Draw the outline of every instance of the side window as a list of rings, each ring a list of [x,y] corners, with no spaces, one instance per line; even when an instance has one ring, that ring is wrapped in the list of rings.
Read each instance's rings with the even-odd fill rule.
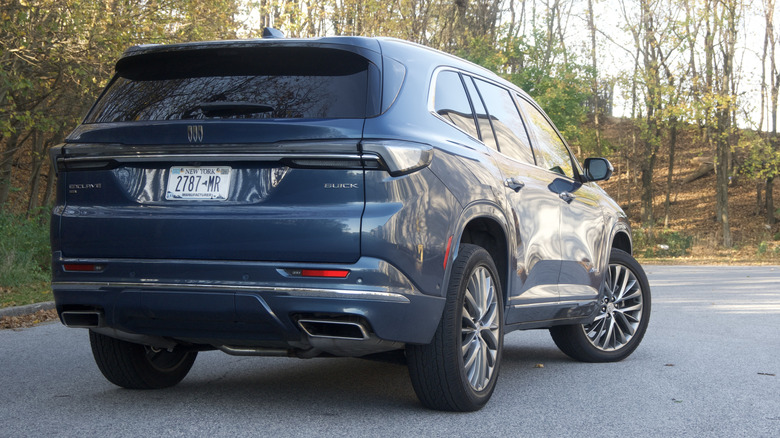
[[[434,99],[434,110],[443,118],[474,137],[479,138],[471,106],[458,73],[451,71],[443,71],[437,75]]]
[[[482,99],[477,91],[472,78],[469,76],[464,75],[464,81],[470,96],[475,111],[479,129],[481,134],[481,140],[489,147],[494,150],[498,150],[498,145],[492,129],[487,111],[484,106]]]
[[[509,91],[478,79],[476,83],[488,109],[491,121],[498,143],[499,149],[503,154],[523,162],[533,164],[535,163],[528,136],[523,123]]]
[[[529,123],[529,129],[533,132],[536,139],[534,146],[539,166],[570,178],[574,177],[571,155],[564,143],[553,126],[541,112],[529,102],[520,96],[517,96],[520,103]]]

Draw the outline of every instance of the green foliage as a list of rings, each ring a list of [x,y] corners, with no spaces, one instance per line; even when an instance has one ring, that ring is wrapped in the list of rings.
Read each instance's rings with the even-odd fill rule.
[[[610,155],[616,149],[612,142],[608,139],[601,137],[600,148],[596,141],[596,133],[595,129],[589,128],[582,128],[579,138],[578,144],[582,150],[585,157],[605,157]]]
[[[759,255],[763,255],[767,252],[768,248],[768,244],[767,241],[762,241],[758,244],[757,249],[757,254]]]
[[[542,69],[534,68],[526,68],[521,72],[510,76],[510,80],[529,93],[546,112],[566,139],[572,142],[578,141],[583,133],[581,127],[586,118],[587,112],[587,104],[591,97],[588,80],[583,69],[574,64],[562,64],[548,72]]]
[[[7,213],[0,213],[0,307],[11,305],[19,305],[51,299],[48,284],[50,277],[50,253],[48,221],[40,219],[48,217],[48,212],[40,212],[40,217],[25,218],[24,216]]]
[[[563,60],[561,46],[553,46],[548,54],[544,36],[537,32],[535,38],[506,37],[495,43],[486,35],[471,38],[467,47],[456,51],[457,55],[498,73],[525,91],[534,98],[569,142],[578,142],[586,134],[582,127],[586,119],[588,108],[592,95],[591,84],[591,73],[588,67],[579,64],[573,59]]]
[[[665,257],[679,257],[687,255],[693,244],[693,237],[676,231],[666,230],[649,232],[643,229],[633,229],[633,241],[636,253],[648,258]]]
[[[738,148],[742,153],[742,158],[738,164],[738,172],[747,177],[757,179],[763,179],[773,177],[780,175],[780,149],[773,147],[773,143],[772,139],[753,131],[743,130],[739,139]]]
[[[47,148],[62,141],[63,137],[83,116],[113,73],[113,63],[127,47],[136,44],[177,42],[210,39],[235,38],[239,0],[149,0],[145,1],[119,0],[107,2],[102,0],[5,0],[0,6],[0,211],[8,201],[13,174],[21,156],[29,154],[32,163],[30,167],[35,168],[47,158]],[[29,199],[37,200],[39,193],[29,193]]]

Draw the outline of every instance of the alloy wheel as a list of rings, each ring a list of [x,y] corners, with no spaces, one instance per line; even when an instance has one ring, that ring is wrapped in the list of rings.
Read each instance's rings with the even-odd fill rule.
[[[602,290],[602,299],[600,312],[593,322],[582,326],[587,338],[593,346],[602,351],[616,351],[627,345],[635,334],[640,324],[643,313],[643,302],[641,286],[634,273],[624,265],[618,264],[610,264]]]
[[[461,337],[461,349],[464,370],[469,383],[474,390],[480,391],[486,388],[496,368],[499,343],[499,318],[498,301],[494,280],[489,270],[482,266],[478,266],[469,278],[464,300],[462,314]]]

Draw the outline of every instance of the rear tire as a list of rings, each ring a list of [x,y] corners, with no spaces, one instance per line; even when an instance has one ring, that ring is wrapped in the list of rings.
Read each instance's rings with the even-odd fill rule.
[[[561,351],[575,360],[587,362],[613,362],[625,359],[638,347],[646,331],[649,321],[651,305],[650,287],[643,269],[631,255],[619,249],[612,249],[609,264],[600,295],[600,309],[594,321],[588,324],[567,325],[552,327],[550,331],[552,338]]]
[[[197,356],[197,351],[187,351],[178,347],[170,351],[146,346],[117,339],[90,331],[90,341],[95,361],[103,375],[111,382],[118,386],[129,389],[158,389],[170,387],[179,383],[187,374],[191,368]]]
[[[503,303],[501,287],[496,267],[489,253],[476,245],[463,244],[453,263],[444,312],[432,341],[429,345],[407,345],[407,362],[413,387],[420,401],[428,408],[446,411],[474,411],[483,407],[491,397],[498,377],[503,345]]]

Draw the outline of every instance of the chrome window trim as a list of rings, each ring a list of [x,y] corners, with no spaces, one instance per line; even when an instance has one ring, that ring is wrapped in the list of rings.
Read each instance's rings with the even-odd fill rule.
[[[574,169],[576,174],[574,177],[570,177],[553,172],[554,174],[568,178],[574,181],[578,181],[579,177],[584,174],[583,169],[576,157],[567,141],[560,132],[556,125],[552,121],[545,111],[529,96],[517,92],[513,97],[517,99],[521,99],[526,102],[539,111],[542,115],[553,128],[569,154]],[[534,132],[529,132],[529,138],[532,142],[531,146],[534,148],[534,144],[537,140]],[[525,111],[522,109],[522,105],[518,105],[518,109],[522,117],[526,117]]]
[[[435,111],[435,89],[439,74],[446,71],[451,71],[457,73],[473,76],[472,73],[452,67],[442,66],[435,69],[433,73],[432,78],[429,84],[428,98],[427,107],[428,105],[428,110],[433,116],[447,124],[447,125],[456,129],[490,150],[490,148],[478,138],[476,138],[461,128],[447,120]],[[465,87],[463,92],[466,93]]]

